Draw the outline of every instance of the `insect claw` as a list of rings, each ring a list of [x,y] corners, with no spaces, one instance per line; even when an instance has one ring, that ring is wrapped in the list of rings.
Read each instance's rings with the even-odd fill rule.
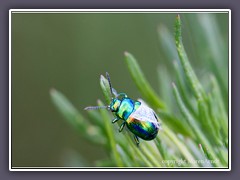
[[[134,134],[134,139],[136,143],[136,144],[139,148],[140,141],[139,143],[139,138],[135,135]]]

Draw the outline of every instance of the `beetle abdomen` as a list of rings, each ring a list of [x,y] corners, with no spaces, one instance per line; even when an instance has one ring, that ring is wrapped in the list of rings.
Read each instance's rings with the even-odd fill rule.
[[[154,139],[157,135],[159,127],[158,126],[156,123],[148,121],[144,121],[136,119],[130,116],[126,122],[127,122],[127,127],[128,127],[130,131],[139,137],[145,140],[150,140]]]
[[[145,140],[150,140],[154,139],[157,135],[159,129],[159,125],[158,120],[153,110],[144,104],[143,103],[134,111],[133,111],[126,121],[128,127],[130,131],[139,137]]]

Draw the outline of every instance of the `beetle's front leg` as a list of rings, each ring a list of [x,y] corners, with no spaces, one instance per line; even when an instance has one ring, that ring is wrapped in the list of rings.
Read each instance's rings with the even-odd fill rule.
[[[119,132],[121,132],[122,131],[126,124],[126,122],[124,122],[120,125]]]
[[[111,123],[114,123],[118,121],[119,120],[121,119],[117,117],[111,121],[113,122]]]

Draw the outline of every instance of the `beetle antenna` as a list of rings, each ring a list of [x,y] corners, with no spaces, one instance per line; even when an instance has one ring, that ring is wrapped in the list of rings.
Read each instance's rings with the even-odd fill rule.
[[[111,94],[112,97],[113,94],[112,87],[109,74],[107,73],[109,72],[106,72],[106,76],[108,80]]]
[[[90,110],[103,109],[107,109],[110,107],[108,106],[88,106],[90,107],[85,107],[84,110]]]
[[[117,91],[113,88],[112,89],[113,94],[116,98],[118,95]]]

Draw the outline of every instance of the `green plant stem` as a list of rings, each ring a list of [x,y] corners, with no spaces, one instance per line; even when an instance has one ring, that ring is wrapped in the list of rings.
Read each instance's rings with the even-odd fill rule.
[[[190,164],[192,164],[190,163],[195,161],[195,159],[194,158],[184,144],[179,140],[178,139],[172,131],[166,126],[164,128],[164,133],[167,134],[165,135],[169,137],[178,148],[183,155]],[[197,167],[195,166],[197,165],[193,164],[192,163],[193,167]]]
[[[204,97],[204,92],[201,85],[192,68],[190,64],[186,53],[182,42],[181,27],[181,22],[180,15],[177,15],[175,25],[175,41],[179,58],[183,68],[186,75],[187,80],[189,84],[190,84],[196,98],[199,99],[203,99]]]
[[[105,109],[100,109],[100,112],[104,120],[105,126],[107,133],[111,149],[113,153],[113,155],[116,161],[118,167],[122,167],[123,165],[123,163],[119,155],[118,154],[116,147],[116,143],[113,135],[114,134],[112,129],[111,124],[109,120],[109,116],[107,110]],[[99,100],[98,99],[98,104],[99,106],[103,106],[104,104]]]
[[[92,143],[103,144],[107,141],[106,140],[103,136],[99,136],[99,131],[100,133],[99,127],[97,126],[92,125],[87,121],[85,119],[72,104],[63,94],[58,91],[54,89],[51,89],[50,94],[51,94],[51,98],[54,104],[55,104],[59,111],[65,118],[68,122],[70,124],[87,139]]]
[[[204,144],[208,149],[209,154],[211,155],[210,159],[214,160],[218,159],[215,155],[214,150],[212,148],[211,144],[210,144],[205,136],[199,127],[199,126],[191,115],[188,111],[181,98],[177,88],[173,82],[173,84],[174,94],[179,107],[182,113],[188,122],[192,129],[196,135],[197,139],[198,137],[199,144]],[[221,166],[221,163],[217,164],[220,166]]]

